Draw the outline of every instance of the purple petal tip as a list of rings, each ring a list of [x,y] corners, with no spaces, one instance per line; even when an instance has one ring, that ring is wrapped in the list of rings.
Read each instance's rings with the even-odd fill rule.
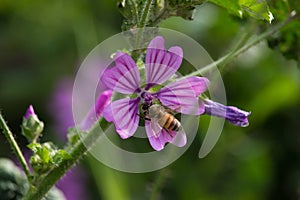
[[[95,106],[96,116],[98,117],[102,114],[105,107],[110,103],[110,99],[112,95],[112,90],[107,90],[103,92],[102,92],[100,96],[98,98],[95,104]]]
[[[32,105],[30,105],[27,110],[24,116],[26,118],[24,119],[29,119],[30,116],[36,116],[36,114],[35,113]]]
[[[94,106],[94,108],[90,109],[90,110],[86,116],[81,123],[80,128],[81,126],[81,130],[85,131],[90,129],[96,122],[103,113],[103,111],[108,104],[109,104],[111,100],[112,92],[111,90],[106,90],[100,94]]]
[[[148,48],[159,49],[165,50],[163,49],[165,49],[164,44],[164,38],[161,36],[157,36],[151,40],[149,44]]]

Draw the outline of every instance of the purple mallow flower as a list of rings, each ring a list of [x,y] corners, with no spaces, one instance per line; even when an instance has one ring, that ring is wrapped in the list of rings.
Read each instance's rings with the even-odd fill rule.
[[[232,106],[226,106],[208,99],[204,99],[203,101],[205,105],[205,114],[212,115],[210,116],[215,116],[224,118],[229,122],[234,125],[237,126],[245,127],[249,125],[248,119],[247,117],[252,113],[244,111]]]
[[[103,114],[104,118],[109,122],[113,122],[120,137],[124,139],[131,137],[137,129],[139,121],[139,103],[151,103],[157,101],[164,106],[181,113],[192,115],[199,115],[205,112],[204,102],[198,102],[198,96],[207,90],[209,82],[207,78],[193,76],[174,82],[168,84],[157,91],[152,90],[154,86],[160,85],[169,80],[176,72],[182,63],[183,55],[182,49],[178,46],[174,46],[166,50],[164,46],[164,39],[160,36],[156,36],[150,43],[147,49],[145,61],[145,71],[146,79],[142,84],[139,70],[133,59],[127,54],[123,52],[117,52],[114,58],[115,65],[111,68],[105,70],[100,80],[110,89],[116,92],[128,95],[136,96],[132,98],[128,97],[114,101],[105,108]],[[167,142],[168,142],[180,147],[186,145],[186,135],[183,129],[179,131],[168,131],[162,128],[157,130],[153,128],[149,120],[145,120],[145,129],[151,145],[157,151],[162,150]]]

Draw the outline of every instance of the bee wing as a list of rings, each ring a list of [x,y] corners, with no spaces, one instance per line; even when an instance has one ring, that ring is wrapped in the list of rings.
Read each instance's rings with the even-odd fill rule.
[[[158,119],[154,118],[152,119],[151,120],[150,125],[152,133],[155,137],[159,137],[160,134],[163,128],[163,127],[160,126],[158,122]]]
[[[147,133],[151,146],[157,151],[159,151],[163,149],[166,143],[171,143],[179,147],[181,147],[185,145],[187,141],[186,135],[183,129],[177,132],[173,131],[169,131],[164,129],[158,124],[158,120],[154,119],[153,120],[145,122],[146,133]]]
[[[180,105],[167,105],[169,106],[164,106],[164,107],[166,111],[167,112],[173,115],[177,115],[175,114],[180,113],[181,107]]]
[[[187,141],[186,134],[183,128],[177,132],[171,131],[173,136],[171,137],[173,137],[171,142],[172,144],[177,146],[179,147],[183,147],[185,145]]]

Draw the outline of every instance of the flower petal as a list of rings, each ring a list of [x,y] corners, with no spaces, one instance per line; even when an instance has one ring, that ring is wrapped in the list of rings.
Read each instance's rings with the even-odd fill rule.
[[[163,37],[159,36],[157,36],[151,41],[147,49],[146,57],[145,61],[146,75],[146,81],[147,85],[146,89],[148,89],[154,85],[161,84],[170,78],[177,71],[181,64],[182,63],[183,53],[181,48],[176,46],[172,47],[167,51],[164,46],[164,41]]]
[[[148,135],[149,141],[152,147],[157,151],[158,151],[162,150],[167,142],[171,143],[179,147],[181,147],[185,145],[187,140],[186,137],[186,135],[183,129],[180,131],[176,132],[172,131],[168,132],[168,131],[164,129],[160,129],[161,131],[157,134],[155,130],[153,128],[153,124],[150,123],[152,122],[146,121],[145,123],[145,127],[147,135]]]
[[[133,59],[127,54],[122,52],[117,52],[114,58],[115,63],[114,67],[106,69],[102,75],[101,77],[101,81],[110,89],[124,94],[131,94],[135,92],[139,87],[140,81],[140,76],[139,71]]]
[[[116,130],[122,139],[125,139],[131,137],[135,132],[138,126],[139,118],[138,114],[139,112],[139,107],[138,107],[140,99],[139,98],[133,99],[128,98],[124,98],[113,102],[106,107],[103,112],[103,115],[106,120],[110,122],[113,122],[116,128]]]
[[[99,96],[94,106],[88,113],[81,123],[80,126],[81,130],[86,131],[90,129],[96,122],[102,114],[103,112],[103,111],[111,101],[110,99],[112,95],[112,91],[111,90],[107,90],[107,91],[102,92]]]
[[[198,96],[205,91],[206,91],[209,83],[208,79],[201,77],[192,76],[169,84],[164,87],[156,93],[157,97],[162,103],[165,106],[176,111],[184,114],[195,115],[201,115],[204,111],[204,104],[198,101]]]

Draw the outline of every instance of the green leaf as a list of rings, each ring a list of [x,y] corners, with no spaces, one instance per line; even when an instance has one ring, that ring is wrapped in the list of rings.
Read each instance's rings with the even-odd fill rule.
[[[270,11],[268,5],[265,0],[239,0],[239,4],[241,7],[244,13],[246,13],[250,16],[256,19],[258,19],[267,20],[270,24],[274,18],[272,13]]]
[[[43,161],[41,162],[48,163],[49,163],[51,159],[50,152],[50,150],[48,148],[44,147],[40,148],[39,148],[37,152],[37,155],[39,155],[41,160]]]
[[[202,5],[200,4],[204,3],[204,0],[165,0],[164,8],[162,10],[160,5],[160,8],[161,12],[164,12],[164,14],[160,20],[162,20],[172,16],[178,16],[183,18],[184,19],[189,20],[193,20],[195,9],[197,5]],[[157,14],[158,13],[155,13],[154,18],[157,18]],[[158,15],[158,16],[162,16],[160,15]]]
[[[53,159],[57,152],[58,152],[56,147],[53,143],[49,142],[48,142],[41,144],[37,143],[33,143],[27,146],[35,153],[31,156],[30,161],[30,162],[34,171],[38,174],[40,173],[44,173],[51,169],[53,166],[54,168],[54,163]]]
[[[228,1],[216,0],[209,0],[209,2],[213,3],[222,7],[226,8],[230,13],[242,18],[247,15],[253,18],[260,20],[265,20],[271,23],[274,18],[273,15],[270,10],[268,5],[265,0],[232,0]]]
[[[196,6],[201,4],[205,2],[205,0],[157,0],[152,2],[150,12],[146,24],[148,26],[157,26],[158,23],[163,20],[173,16],[178,16],[188,20],[192,20]],[[119,11],[123,16],[125,18],[122,27],[123,30],[129,30],[136,27],[136,25],[140,22],[143,12],[146,0],[120,0],[118,4]]]
[[[32,143],[26,146],[33,151],[35,154],[37,152],[40,147],[41,149],[41,144],[39,143]]]
[[[22,199],[28,189],[28,183],[26,177],[21,171],[11,160],[3,158],[0,158],[0,199],[3,200]],[[46,195],[44,198],[46,200],[64,200],[66,199],[61,191],[55,187],[53,187]]]
[[[300,22],[299,18],[300,8],[300,1],[286,1],[280,0],[282,1],[271,1],[270,5],[275,16],[278,21],[283,21],[288,18],[292,18],[292,21],[283,28],[275,35],[268,39],[268,43],[269,47],[278,51],[284,56],[288,59],[293,59],[297,61],[299,69],[300,67]]]
[[[71,156],[65,150],[59,149],[51,142],[46,142],[42,144],[37,143],[33,143],[27,146],[35,153],[31,156],[30,161],[32,167],[37,174],[37,175],[48,171],[54,167],[58,165],[63,161],[71,158]]]
[[[53,160],[54,164],[58,165],[59,164],[64,160],[72,159],[71,158],[71,157],[69,153],[68,154],[65,150],[61,150],[61,149],[57,151],[53,158]]]
[[[25,194],[27,187],[26,183],[27,185],[26,177],[20,170],[11,160],[3,158],[0,158],[0,199],[4,200],[15,199],[21,199],[24,194]]]
[[[269,39],[268,42],[269,47],[270,47],[277,50],[283,54],[287,59],[294,59],[300,61],[300,22],[294,21],[288,25],[283,29],[276,35]]]
[[[21,171],[11,160],[4,158],[0,158],[0,199],[3,200],[22,199],[28,189],[28,183],[26,177]],[[64,200],[66,199],[61,191],[55,187],[53,187],[46,195],[44,198],[46,200]]]
[[[68,139],[68,143],[71,145],[73,145],[78,141],[80,140],[80,135],[79,137],[78,129],[75,127],[71,128],[69,128],[68,131],[67,135]]]
[[[236,0],[225,1],[223,0],[210,0],[208,1],[217,5],[227,9],[231,14],[234,14],[242,18],[243,17],[243,13],[242,9],[241,9],[238,1]]]

